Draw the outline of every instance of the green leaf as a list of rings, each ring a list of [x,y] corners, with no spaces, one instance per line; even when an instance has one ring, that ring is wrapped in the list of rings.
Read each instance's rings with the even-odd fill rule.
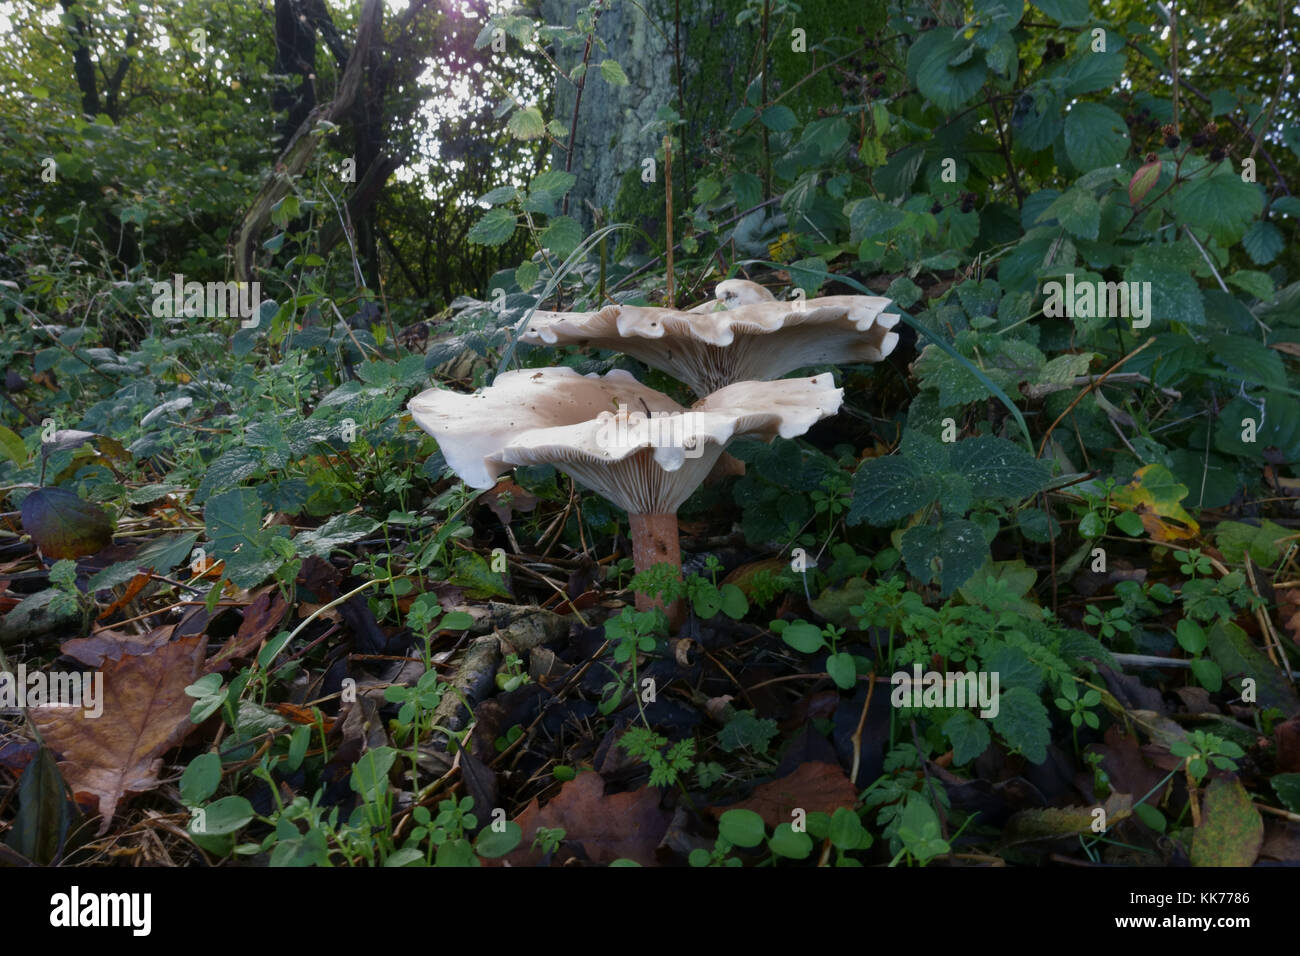
[[[1300,709],[1300,700],[1291,686],[1262,652],[1254,646],[1246,632],[1232,622],[1220,619],[1215,622],[1207,634],[1209,653],[1224,674],[1229,675],[1229,683],[1240,694],[1243,677],[1254,679],[1258,704],[1262,707],[1275,707],[1290,715]]]
[[[536,106],[518,109],[511,115],[507,123],[507,130],[514,138],[522,140],[530,140],[542,137],[545,133],[545,121],[539,109]]]
[[[830,159],[845,145],[849,135],[849,123],[842,117],[833,117],[816,120],[808,125],[801,136],[801,142],[811,145],[817,149],[823,159]]]
[[[1280,230],[1271,223],[1256,220],[1242,237],[1243,247],[1253,262],[1258,265],[1266,265],[1274,260],[1285,247],[1285,240]]]
[[[1178,622],[1176,634],[1179,645],[1188,652],[1194,654],[1200,653],[1206,647],[1207,641],[1204,630],[1194,621],[1184,618]]]
[[[1259,271],[1242,269],[1231,273],[1227,278],[1228,283],[1248,293],[1261,301],[1267,301],[1271,299],[1275,291],[1273,281],[1267,274]]]
[[[1075,237],[1089,240],[1097,238],[1100,224],[1101,208],[1096,199],[1089,193],[1081,189],[1075,188],[1067,191],[1053,202],[1039,217],[1039,222],[1056,219],[1065,230]]]
[[[1122,512],[1115,517],[1115,524],[1117,528],[1131,537],[1141,537],[1145,532],[1145,527],[1140,516],[1133,512]]]
[[[1263,196],[1257,184],[1243,182],[1237,174],[1228,169],[1217,174],[1196,179],[1181,186],[1173,197],[1173,210],[1180,223],[1198,230],[1207,230],[1214,239],[1226,247],[1241,239],[1249,226],[1263,210]]]
[[[498,246],[509,240],[514,233],[517,222],[516,215],[506,208],[494,208],[488,212],[470,228],[467,238],[471,244],[491,246]]]
[[[1222,687],[1222,673],[1217,664],[1210,660],[1201,658],[1190,661],[1190,667],[1198,682],[1207,690],[1212,693],[1218,693]]]
[[[494,830],[492,826],[485,827],[480,833],[474,844],[475,850],[479,856],[491,859],[497,859],[511,852],[523,841],[523,831],[519,824],[513,821],[507,821],[501,831]]]
[[[890,525],[932,503],[938,496],[939,486],[933,475],[925,473],[913,460],[898,455],[867,459],[858,469],[853,478],[853,497],[845,520],[852,526],[867,522],[878,527]]]
[[[567,216],[560,216],[551,220],[540,236],[542,244],[561,258],[565,259],[582,243],[584,236],[582,227],[576,220]]]
[[[791,859],[806,859],[811,853],[813,849],[813,841],[806,832],[796,832],[790,823],[782,823],[777,826],[773,835],[768,842],[769,848],[778,856]]]
[[[1118,85],[1123,74],[1126,59],[1122,53],[1097,53],[1087,52],[1079,55],[1071,60],[1066,75],[1068,83],[1065,92],[1069,97],[1106,90],[1110,90]]]
[[[299,533],[293,540],[298,554],[305,557],[314,555],[325,559],[335,549],[351,543],[369,535],[380,527],[379,522],[360,514],[344,514],[333,517],[318,529]]]
[[[1300,773],[1280,773],[1273,776],[1271,780],[1271,785],[1283,804],[1292,812],[1300,812]]]
[[[1259,526],[1233,521],[1221,521],[1214,529],[1215,544],[1222,552],[1226,560],[1232,564],[1242,564],[1247,552],[1255,564],[1266,568],[1276,563],[1281,555],[1283,540],[1292,534],[1289,530],[1267,519],[1260,519]]]
[[[182,773],[180,781],[180,793],[182,801],[189,806],[198,806],[208,799],[216,792],[222,777],[222,763],[220,755],[216,753],[204,753],[194,758]]]
[[[16,465],[21,466],[25,465],[30,456],[20,436],[7,427],[0,425],[0,454],[2,454]]]
[[[44,867],[56,862],[59,856],[66,852],[68,834],[80,814],[67,795],[67,789],[56,760],[48,747],[41,746],[23,771],[17,787],[17,812],[5,837],[5,844],[33,863]]]
[[[743,809],[732,809],[724,812],[719,819],[719,835],[736,846],[750,848],[760,845],[765,837],[765,827],[762,817],[754,811]]]
[[[520,290],[526,292],[534,286],[540,277],[540,269],[538,265],[530,260],[523,263],[515,270],[515,281]]]
[[[764,126],[775,132],[783,132],[794,128],[798,123],[796,115],[789,107],[779,104],[764,109],[760,118]]]
[[[1023,449],[1007,440],[991,436],[979,436],[962,440],[952,447],[951,460],[953,469],[968,480],[977,496],[1022,499],[1042,490],[1050,479],[1050,470],[1046,464],[1037,460]]]
[[[1045,14],[1064,26],[1078,26],[1088,23],[1090,19],[1088,0],[1033,0],[1033,4]]]
[[[828,656],[826,664],[827,672],[835,684],[843,690],[851,689],[856,682],[856,665],[852,654],[844,651]]]
[[[619,63],[612,59],[605,59],[599,65],[601,76],[608,83],[613,86],[625,86],[629,85],[628,77]]]
[[[191,831],[206,836],[217,836],[235,833],[253,819],[255,815],[252,805],[245,797],[232,795],[217,800],[203,808],[202,817],[192,817],[190,824]],[[201,828],[196,824],[201,820]]]
[[[547,170],[534,177],[529,184],[529,191],[530,195],[546,194],[547,199],[557,200],[569,191],[577,183],[577,178],[574,174],[560,170]]]
[[[813,653],[823,648],[826,644],[821,628],[807,622],[797,621],[787,625],[781,632],[781,637],[785,643],[802,653]]]
[[[263,510],[259,496],[253,488],[236,488],[208,500],[204,510],[206,532],[211,545],[212,556],[226,560],[225,575],[239,587],[250,587],[259,583],[283,565],[284,558],[272,549],[271,539],[284,536],[273,529],[262,529]]]
[[[988,74],[983,52],[975,52],[974,45],[962,39],[943,38],[942,42],[936,43],[928,49],[928,54],[915,71],[918,90],[941,111],[950,112],[957,110],[973,97],[982,87]],[[909,54],[909,70],[912,59]]]
[[[958,710],[942,725],[942,730],[953,745],[953,766],[962,766],[982,754],[987,748],[991,739],[986,723],[966,710]]]
[[[1051,726],[1050,717],[1046,708],[1036,694],[1023,687],[1013,687],[1001,693],[998,715],[992,719],[993,727],[1011,747],[1021,753],[1033,763],[1040,764],[1046,760]]]
[[[752,710],[737,711],[726,724],[718,737],[719,746],[726,752],[731,753],[744,749],[750,750],[757,754],[766,753],[771,741],[779,731],[775,721],[769,718],[756,718]]]
[[[902,538],[901,551],[909,572],[925,585],[935,578],[934,568],[937,563],[941,595],[945,597],[967,581],[983,564],[990,554],[989,547],[980,527],[971,520],[946,521],[941,528],[922,524],[906,530]]]
[[[1066,116],[1064,133],[1066,154],[1079,172],[1086,172],[1100,167],[1118,164],[1127,154],[1130,143],[1128,130],[1121,116],[1110,108],[1095,103],[1083,102],[1074,105]]]

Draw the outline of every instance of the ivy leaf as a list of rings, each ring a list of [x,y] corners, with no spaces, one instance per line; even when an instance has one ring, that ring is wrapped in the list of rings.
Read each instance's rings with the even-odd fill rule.
[[[467,238],[470,243],[478,245],[497,246],[509,240],[514,233],[517,221],[514,213],[504,208],[494,208],[486,213],[481,219],[470,228]]]
[[[1038,695],[1023,687],[1013,687],[1000,694],[999,712],[992,720],[994,728],[1010,747],[1018,751],[1035,764],[1042,764],[1047,759],[1047,746],[1050,741],[1051,720],[1047,710]]]
[[[934,501],[938,497],[939,485],[932,475],[924,473],[914,460],[898,455],[868,459],[860,466],[853,479],[853,498],[846,518],[848,525],[858,525],[865,521],[877,527],[886,526],[914,513]]]

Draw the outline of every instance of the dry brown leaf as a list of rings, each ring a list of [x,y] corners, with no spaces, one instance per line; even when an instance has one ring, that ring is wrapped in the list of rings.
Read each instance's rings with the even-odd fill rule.
[[[163,645],[145,656],[126,655],[117,661],[105,661],[103,668],[103,710],[99,718],[87,718],[82,708],[35,708],[28,712],[48,746],[63,756],[58,766],[76,796],[87,795],[97,798],[102,821],[98,833],[105,834],[124,795],[146,792],[157,785],[162,754],[181,741],[195,727],[188,718],[193,701],[183,690],[199,676],[207,642],[205,635],[194,635]]]
[[[250,656],[260,646],[262,642],[283,620],[287,609],[287,604],[278,586],[272,585],[256,595],[254,599],[244,610],[243,620],[238,630],[205,665],[205,670],[209,672],[227,669],[231,660]]]
[[[769,827],[791,822],[793,810],[797,808],[809,812],[821,812],[832,814],[840,807],[852,808],[856,803],[857,791],[842,768],[837,764],[822,762],[806,762],[788,775],[758,786],[746,800],[733,804],[708,808],[708,812],[716,817],[730,809],[747,809],[759,814]]]
[[[169,641],[175,629],[175,625],[167,625],[142,634],[135,634],[103,628],[84,638],[74,638],[64,642],[60,647],[63,654],[92,668],[99,668],[105,660],[117,661],[128,655],[147,655]]]
[[[539,810],[536,797],[515,819],[524,832],[521,847],[504,858],[513,866],[536,866],[542,861],[541,851],[530,849],[539,827],[562,828],[566,831],[565,845],[581,845],[588,860],[594,863],[609,863],[620,858],[632,859],[646,866],[656,864],[655,850],[667,830],[669,815],[660,808],[661,793],[659,789],[647,786],[635,791],[606,795],[604,779],[598,774],[589,771],[564,784],[559,794]]]

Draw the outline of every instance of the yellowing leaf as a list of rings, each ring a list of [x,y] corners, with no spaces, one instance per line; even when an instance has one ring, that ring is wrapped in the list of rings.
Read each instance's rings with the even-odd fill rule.
[[[1147,532],[1155,541],[1170,541],[1194,538],[1199,532],[1199,525],[1182,506],[1181,502],[1188,494],[1188,487],[1178,482],[1164,465],[1150,464],[1137,471],[1133,481],[1112,493],[1111,503],[1120,509],[1134,512],[1140,517]]]

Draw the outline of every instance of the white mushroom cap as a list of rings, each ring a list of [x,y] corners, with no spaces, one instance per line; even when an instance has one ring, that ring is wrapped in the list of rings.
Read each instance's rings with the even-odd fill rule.
[[[661,308],[615,305],[594,313],[537,313],[521,340],[538,345],[576,344],[623,352],[682,380],[701,396],[735,382],[772,380],[793,370],[814,365],[881,361],[897,347],[898,334],[890,330],[901,320],[898,314],[885,312],[891,300],[874,296],[835,296],[788,302],[772,301],[743,305],[721,312],[687,313]]]
[[[714,311],[719,307],[730,309],[743,305],[753,304],[769,301],[775,301],[775,296],[765,287],[752,281],[740,279],[728,279],[717,284],[714,291],[715,301],[704,303],[689,310],[692,313],[697,313]]]
[[[815,422],[838,411],[843,394],[829,375],[765,382],[739,382],[712,394],[688,409],[637,382],[629,373],[617,369],[602,376],[583,376],[568,367],[512,371],[499,376],[492,386],[472,395],[434,389],[418,395],[409,406],[418,425],[436,437],[446,461],[468,485],[488,488],[512,466],[551,464],[573,476],[576,481],[633,514],[674,513],[707,476],[728,442],[741,435],[769,440],[777,435],[789,438],[805,433]]]

